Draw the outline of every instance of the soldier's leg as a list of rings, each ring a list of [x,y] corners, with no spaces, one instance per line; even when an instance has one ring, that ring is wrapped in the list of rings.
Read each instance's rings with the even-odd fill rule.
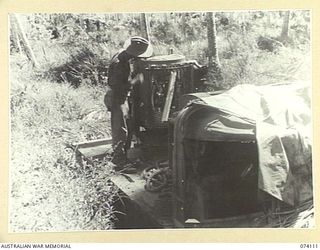
[[[126,151],[126,144],[128,140],[128,130],[127,121],[124,116],[123,112],[121,109],[120,105],[116,105],[112,110],[111,117],[111,123],[113,143],[114,155],[112,161],[116,165],[115,170],[118,171],[122,170],[121,171],[128,174],[131,173],[136,173],[136,170],[137,171],[135,167],[131,165],[127,165],[128,161]]]
[[[127,130],[124,121],[124,119],[122,111],[120,107],[120,105],[114,104],[113,106],[112,104],[111,118],[112,142],[114,153],[114,160],[117,161],[125,161],[126,157],[124,148],[127,138]]]

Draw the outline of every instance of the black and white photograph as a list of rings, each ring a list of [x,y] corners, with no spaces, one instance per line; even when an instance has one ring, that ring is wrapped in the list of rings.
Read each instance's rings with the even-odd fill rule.
[[[9,68],[10,133],[8,230],[12,233],[98,231],[141,229],[182,229],[191,230],[197,228],[278,228],[315,229],[313,169],[312,79],[311,9],[254,10],[183,12],[51,13],[12,13],[8,14],[9,28]]]

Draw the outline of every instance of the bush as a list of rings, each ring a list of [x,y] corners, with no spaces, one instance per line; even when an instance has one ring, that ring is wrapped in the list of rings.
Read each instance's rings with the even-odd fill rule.
[[[57,231],[95,229],[101,230],[113,228],[114,212],[113,204],[117,190],[108,181],[110,177],[112,168],[108,158],[100,162],[80,162],[76,161],[74,152],[67,146],[79,141],[110,137],[109,119],[103,103],[104,88],[83,85],[76,89],[66,84],[60,85],[53,82],[30,80],[34,77],[29,76],[27,72],[15,71],[11,78],[11,159],[10,163],[11,177],[10,222],[11,230],[16,232],[23,231]]]

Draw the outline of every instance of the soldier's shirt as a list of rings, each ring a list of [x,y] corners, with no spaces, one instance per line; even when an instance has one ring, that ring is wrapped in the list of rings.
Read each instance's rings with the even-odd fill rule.
[[[109,86],[112,90],[112,101],[117,104],[122,104],[125,102],[128,92],[130,88],[130,84],[128,80],[130,73],[130,66],[128,61],[126,60],[121,60],[121,53],[123,52],[119,52],[112,58],[108,71],[108,84]]]

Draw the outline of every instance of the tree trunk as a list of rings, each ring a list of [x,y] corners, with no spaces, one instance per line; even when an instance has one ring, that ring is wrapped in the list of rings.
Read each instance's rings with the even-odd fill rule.
[[[208,41],[209,61],[209,65],[210,67],[213,63],[214,62],[219,65],[220,64],[219,62],[217,46],[216,39],[216,27],[215,20],[214,16],[212,12],[208,12],[207,15],[207,33]]]
[[[184,13],[183,12],[180,21],[181,19],[181,26],[183,37],[185,38],[187,37],[186,32],[186,14]]]
[[[208,49],[208,76],[209,80],[215,87],[219,89],[221,88],[220,83],[222,80],[222,76],[220,67],[220,63],[218,55],[217,43],[216,38],[216,28],[215,17],[214,13],[208,11],[207,16],[207,27]]]
[[[18,52],[21,54],[22,54],[22,50],[19,37],[18,35],[17,28],[14,21],[12,19],[12,15],[10,18],[10,34],[12,38],[12,43],[13,43],[12,45],[17,51]]]
[[[17,31],[15,27],[14,32],[15,38],[18,48],[20,54],[22,54],[23,51],[22,50],[19,37]]]
[[[17,28],[16,32],[17,30],[18,35],[21,39],[24,50],[28,58],[31,62],[33,66],[33,67],[38,68],[39,66],[39,65],[34,55],[33,51],[25,34],[22,29],[20,21],[18,17],[16,14],[12,14],[12,19],[11,19],[14,23],[14,24]]]
[[[142,36],[143,37],[147,39],[149,42],[150,40],[150,29],[146,14],[145,13],[141,13],[140,16],[140,28]]]
[[[267,27],[270,28],[271,26],[271,13],[269,10],[267,13]]]
[[[284,17],[283,22],[281,35],[280,37],[282,41],[284,41],[288,40],[289,36],[289,23],[290,15],[290,11],[286,11]]]
[[[166,23],[168,23],[168,14],[167,13],[163,13],[164,21]]]

